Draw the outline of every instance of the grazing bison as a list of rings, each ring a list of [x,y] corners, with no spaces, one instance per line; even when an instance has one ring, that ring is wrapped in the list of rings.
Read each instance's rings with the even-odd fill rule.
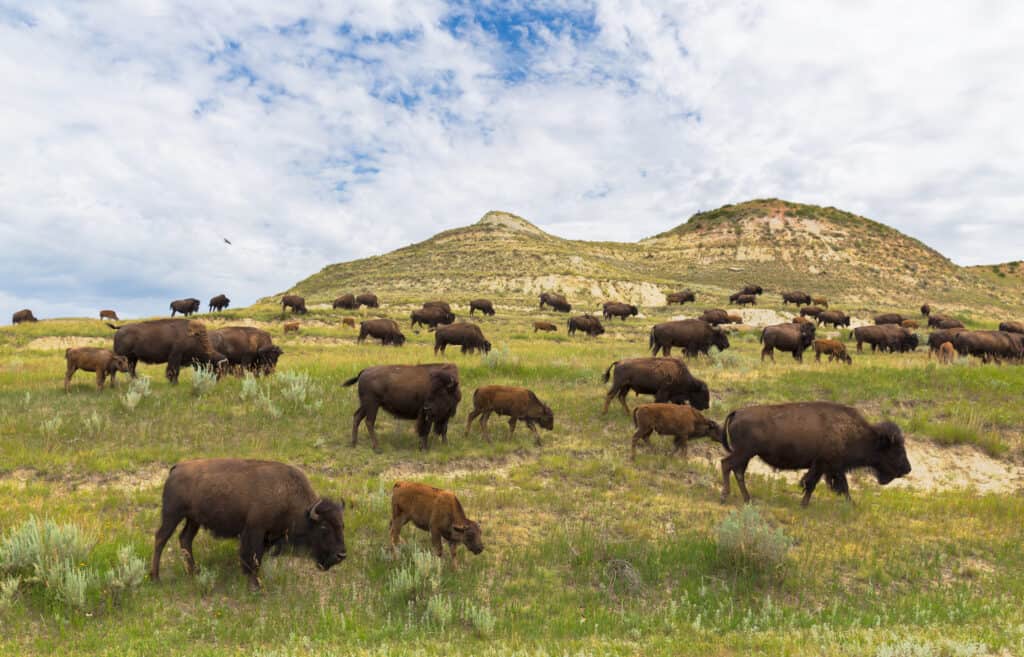
[[[244,326],[240,327],[227,327],[208,332],[213,349],[223,355],[236,371],[247,371],[257,376],[272,374],[283,351],[275,345],[269,332],[253,327]]]
[[[863,343],[871,344],[872,352],[879,350],[886,352],[899,352],[914,351],[919,344],[918,337],[909,330],[895,324],[884,324],[880,325],[856,327],[853,331],[853,336],[857,344],[857,351],[861,352]]]
[[[635,460],[636,448],[641,440],[650,445],[650,436],[653,431],[661,435],[674,437],[672,455],[680,451],[685,459],[688,439],[703,436],[707,436],[721,442],[719,425],[708,419],[692,407],[668,403],[651,403],[638,405],[633,412],[633,423],[636,429],[631,441],[631,458]]]
[[[911,329],[915,329],[919,328],[919,323],[915,320],[909,319],[905,319],[899,324],[904,328]]]
[[[656,402],[687,403],[701,411],[710,407],[710,395],[707,383],[692,376],[684,362],[676,358],[662,357],[625,359],[613,362],[606,370],[602,379],[606,384],[614,367],[614,374],[611,387],[606,395],[602,413],[606,415],[610,401],[616,397],[626,413],[630,412],[625,400],[631,389],[638,394],[653,394]]]
[[[332,303],[332,309],[345,309],[350,310],[357,309],[359,306],[354,295],[350,293],[347,293],[335,298]]]
[[[487,421],[492,413],[509,417],[509,438],[511,439],[518,421],[523,419],[534,436],[536,445],[541,446],[541,439],[536,424],[547,430],[553,430],[553,410],[544,403],[530,390],[526,388],[500,385],[488,385],[477,388],[473,396],[474,407],[467,418],[466,433],[468,437],[474,420],[479,416],[479,422],[484,438],[489,441],[487,426]]]
[[[424,325],[430,328],[435,328],[441,324],[451,324],[455,319],[455,315],[441,308],[433,307],[416,309],[412,311],[410,316],[411,320],[411,326]]]
[[[173,301],[170,303],[171,317],[173,318],[177,312],[187,317],[191,315],[191,314],[199,312],[201,300],[193,298],[187,298]]]
[[[1024,357],[1024,337],[1020,334],[989,330],[979,331],[960,330],[953,337],[952,342],[958,354],[965,356],[975,356],[980,358],[984,364],[993,361],[999,364],[1003,359],[1018,360]]]
[[[846,473],[857,468],[867,468],[873,471],[879,484],[884,485],[912,471],[905,449],[903,436],[898,426],[889,421],[870,425],[857,409],[832,402],[802,402],[774,405],[752,406],[734,411],[727,416],[722,434],[722,445],[731,453],[720,461],[723,479],[722,502],[726,501],[730,494],[729,473],[733,473],[745,501],[749,503],[750,497],[745,484],[745,473],[750,460],[756,455],[773,468],[786,470],[809,469],[800,481],[804,491],[802,505],[806,507],[814,490],[823,475],[831,489],[850,499]]]
[[[1024,323],[1017,321],[1006,321],[1000,323],[999,330],[1010,333],[1024,334]]]
[[[836,360],[847,363],[848,365],[852,365],[852,359],[848,354],[844,344],[838,340],[826,339],[816,339],[813,343],[813,347],[815,354],[815,358],[816,362],[820,362],[822,353],[828,355],[829,362]]]
[[[763,294],[763,289],[760,285],[747,284],[737,293],[742,294],[759,295]]]
[[[129,363],[127,359],[114,353],[107,349],[88,347],[68,348],[65,352],[67,368],[64,380],[64,386],[65,392],[69,392],[71,378],[78,369],[89,372],[95,372],[97,389],[102,391],[107,374],[109,374],[111,387],[116,386],[116,372],[129,372]]]
[[[592,338],[605,332],[603,326],[598,318],[588,314],[571,317],[567,322],[567,331],[569,335],[574,335],[578,329],[582,331]]]
[[[356,303],[360,306],[365,306],[371,308],[378,308],[380,304],[378,296],[372,293],[363,293],[355,297]]]
[[[729,348],[730,344],[725,332],[703,320],[697,319],[687,319],[660,323],[652,327],[649,336],[649,347],[655,357],[660,352],[665,356],[670,356],[672,347],[678,347],[683,348],[687,356],[695,357],[700,354],[709,355],[710,347],[715,346],[720,352]]]
[[[940,314],[933,314],[928,316],[927,323],[929,328],[937,327],[941,322],[947,319],[947,316]]]
[[[290,308],[293,314],[305,314],[308,312],[304,298],[298,295],[291,294],[283,296],[281,301],[282,307],[282,313],[288,308]]]
[[[300,329],[300,322],[296,321],[291,321],[283,323],[283,333],[295,332],[298,333]]]
[[[494,316],[495,312],[492,301],[488,299],[475,299],[470,301],[469,306],[469,314],[473,315],[475,311],[479,310],[483,314],[487,316]]]
[[[352,317],[343,317],[342,320],[342,325],[352,328],[355,328],[355,319]]]
[[[461,397],[458,369],[453,363],[417,365],[386,365],[367,368],[342,384],[347,387],[358,382],[359,408],[355,411],[352,432],[352,445],[356,446],[359,425],[365,419],[374,450],[379,450],[375,427],[376,417],[380,407],[397,418],[416,421],[416,431],[420,438],[420,449],[428,449],[428,435],[432,425],[435,433],[447,444],[447,424],[454,415]]]
[[[464,545],[474,554],[480,554],[484,549],[481,530],[479,524],[468,519],[457,497],[451,492],[416,482],[400,481],[393,486],[391,519],[389,529],[392,554],[397,555],[396,546],[401,542],[400,533],[405,524],[411,521],[418,529],[430,532],[433,553],[443,559],[442,538],[448,543],[452,566],[456,566],[456,552],[459,545]]]
[[[485,354],[491,350],[491,344],[485,337],[479,326],[466,322],[462,322],[438,327],[435,332],[434,354],[445,353],[447,345],[459,345],[461,353],[472,353],[479,351]]]
[[[110,309],[106,309],[99,311],[100,320],[107,319],[116,321],[120,321],[120,319],[115,311]]]
[[[814,321],[803,316],[799,316],[792,317],[791,323],[796,324],[814,324]]]
[[[956,357],[956,352],[952,343],[947,341],[942,343],[938,349],[938,361],[942,364],[952,364]]]
[[[177,384],[181,364],[212,365],[219,368],[228,364],[225,356],[213,348],[205,326],[202,322],[185,319],[160,319],[119,326],[108,325],[117,330],[114,336],[114,353],[128,359],[129,373],[134,379],[136,375],[136,366],[139,361],[150,364],[167,363],[166,376],[170,383]]]
[[[900,325],[906,318],[898,313],[884,313],[876,316],[874,319],[874,325],[884,325],[889,324]]]
[[[532,323],[535,334],[537,331],[552,332],[557,332],[557,326],[553,323],[541,321],[536,321]]]
[[[942,344],[948,342],[952,343],[955,335],[966,329],[954,328],[953,329],[933,331],[929,336],[928,340],[929,352],[929,358],[939,350]]]
[[[718,326],[716,325],[731,323],[730,317],[728,312],[722,309],[709,309],[704,311],[699,319],[713,325]]]
[[[730,302],[740,306],[747,305],[756,305],[757,299],[756,295],[750,294],[742,294],[738,293],[730,296],[729,299]]]
[[[695,293],[688,289],[680,292],[671,293],[667,295],[667,304],[678,304],[682,305],[688,302],[695,302]]]
[[[942,329],[965,328],[961,321],[953,318],[944,318],[935,324],[935,328]]]
[[[931,308],[929,304],[926,303],[921,306],[920,311],[923,316],[929,316],[931,312]]]
[[[12,314],[12,324],[16,325],[25,322],[34,322],[38,321],[30,309],[22,309]]]
[[[765,327],[759,337],[759,341],[763,344],[761,355],[762,363],[766,355],[774,362],[774,349],[786,352],[790,352],[795,360],[802,362],[804,351],[811,346],[815,336],[815,326],[809,323],[801,324],[788,323]]]
[[[224,294],[220,294],[209,299],[208,312],[221,311],[229,307],[230,303],[230,299]]]
[[[816,319],[819,324],[831,324],[833,327],[838,328],[842,326],[850,327],[850,318],[844,311],[830,310],[826,310],[818,314]]]
[[[539,297],[540,303],[538,308],[543,309],[545,305],[549,305],[554,310],[560,312],[570,312],[573,306],[568,303],[565,296],[557,293],[549,292],[544,292]]]
[[[816,306],[805,306],[801,307],[799,312],[800,316],[811,317],[816,317],[826,310],[822,307]]]
[[[429,301],[422,304],[422,308],[427,309],[434,308],[443,310],[446,313],[451,313],[452,311],[450,304],[448,302],[440,300],[435,301]]]
[[[789,292],[783,292],[781,295],[784,305],[791,303],[798,306],[805,305],[810,305],[812,302],[810,295],[804,292],[798,291],[793,291]]]
[[[603,315],[605,319],[610,319],[613,317],[618,317],[624,321],[630,316],[635,316],[639,313],[637,306],[620,302],[605,302],[602,307]]]
[[[812,297],[810,302],[812,305],[821,307],[825,309],[829,307],[828,299],[825,297],[818,296],[816,297]]]
[[[179,462],[171,468],[163,490],[160,528],[156,531],[150,578],[158,582],[161,552],[182,519],[186,521],[178,539],[190,575],[196,570],[191,543],[200,529],[205,528],[218,538],[238,538],[241,565],[252,589],[262,588],[258,573],[266,547],[286,542],[309,549],[319,568],[325,572],[346,558],[343,515],[344,505],[319,496],[313,489],[303,472],[294,466],[271,461],[220,458]]]
[[[356,341],[361,344],[368,336],[376,339],[380,339],[382,345],[402,346],[406,340],[405,336],[401,333],[399,326],[394,320],[382,318],[363,321],[360,324],[360,331]]]

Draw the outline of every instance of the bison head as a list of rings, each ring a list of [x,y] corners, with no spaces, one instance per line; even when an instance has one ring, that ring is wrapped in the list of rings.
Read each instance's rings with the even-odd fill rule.
[[[553,410],[547,405],[542,403],[542,412],[538,421],[541,427],[547,430],[553,430]]]
[[[712,333],[711,338],[712,345],[718,348],[720,352],[729,348],[730,344],[727,336],[725,332],[719,329],[715,329]]]
[[[108,365],[108,372],[128,372],[130,368],[129,360],[125,357],[120,355],[115,355],[113,357]]]
[[[710,396],[708,387],[705,382],[694,379],[692,385],[686,385],[670,384],[659,389],[655,396],[655,401],[661,403],[687,404],[699,410],[707,410],[710,405]]]
[[[320,499],[306,511],[307,530],[305,539],[318,566],[321,570],[326,571],[346,558],[346,550],[344,538],[344,523],[343,519],[344,503],[335,503],[327,499]]]
[[[485,354],[490,352],[492,347],[492,346],[490,342],[486,340],[484,340],[481,348],[483,352]]]
[[[426,422],[445,422],[454,415],[458,404],[461,399],[461,394],[458,378],[445,371],[436,371],[430,373],[430,390],[426,397],[423,407],[423,417]],[[421,428],[424,432],[429,428],[429,424]]]
[[[406,340],[405,335],[399,332],[394,335],[391,339],[391,343],[396,346],[402,346]]]
[[[882,422],[872,426],[877,439],[872,466],[879,484],[886,485],[894,479],[909,474],[912,469],[906,453],[903,435],[899,427],[891,422]]]
[[[629,305],[630,310],[630,314],[635,317],[638,313],[638,309],[637,306],[633,305]]]
[[[482,532],[478,523],[474,521],[467,520],[465,525],[453,525],[452,530],[453,538],[457,541],[463,544],[474,554],[479,554],[484,550],[484,546],[482,542]]]

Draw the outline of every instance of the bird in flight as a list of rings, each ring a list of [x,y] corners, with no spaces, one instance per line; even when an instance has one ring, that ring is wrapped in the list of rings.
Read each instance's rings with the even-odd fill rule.
[[[233,243],[226,238],[222,238],[225,243],[229,245],[233,245],[231,244]]]

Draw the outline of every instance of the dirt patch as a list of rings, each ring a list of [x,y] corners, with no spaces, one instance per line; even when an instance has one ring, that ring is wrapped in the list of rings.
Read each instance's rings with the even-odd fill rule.
[[[427,476],[437,476],[449,478],[456,478],[475,474],[486,473],[502,479],[507,478],[510,471],[514,468],[526,463],[536,460],[536,456],[525,452],[520,452],[497,459],[477,458],[460,459],[443,465],[432,465],[421,463],[409,462],[396,464],[381,472],[379,476],[382,481],[388,482],[411,478]]]
[[[0,482],[12,482],[23,488],[33,481],[38,480],[53,484],[62,492],[82,491],[91,492],[99,489],[116,490],[126,492],[136,492],[161,486],[167,478],[168,466],[160,464],[154,464],[138,470],[104,474],[46,474],[30,468],[17,469],[7,473],[0,474]]]
[[[24,348],[30,350],[58,350],[62,351],[70,348],[87,346],[94,347],[102,347],[110,345],[110,340],[105,338],[81,336],[50,336],[33,339]]]

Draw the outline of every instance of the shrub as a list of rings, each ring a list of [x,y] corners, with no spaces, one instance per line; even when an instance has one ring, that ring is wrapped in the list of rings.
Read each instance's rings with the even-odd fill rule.
[[[483,605],[478,606],[471,601],[467,601],[463,609],[462,618],[466,622],[482,637],[490,636],[494,630],[496,622],[494,615],[488,607]]]
[[[454,607],[452,601],[448,596],[434,595],[428,599],[426,609],[425,615],[428,625],[434,626],[444,629],[451,621],[454,615]]]
[[[122,405],[129,411],[133,411],[143,398],[147,397],[151,394],[150,383],[150,378],[146,376],[140,376],[131,380],[129,384],[128,389],[121,398]]]
[[[774,528],[765,520],[754,506],[748,504],[738,511],[734,511],[727,516],[717,528],[717,544],[719,558],[725,567],[755,575],[780,575],[786,562],[786,557],[793,544],[793,540],[785,534],[781,528]]]
[[[193,394],[200,397],[211,391],[215,388],[217,381],[217,375],[213,368],[207,365],[203,365],[194,369],[191,381]]]

